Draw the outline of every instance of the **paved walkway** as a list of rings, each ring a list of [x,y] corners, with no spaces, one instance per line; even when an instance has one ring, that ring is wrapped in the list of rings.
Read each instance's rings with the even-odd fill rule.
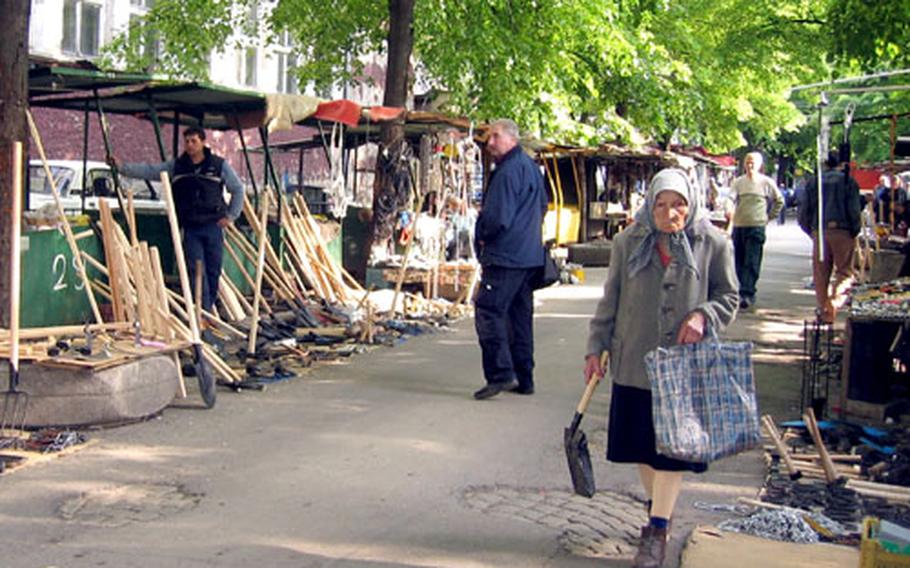
[[[478,351],[471,321],[460,322],[453,331],[416,338],[394,348],[382,348],[343,363],[322,366],[304,377],[271,386],[266,393],[222,394],[214,411],[197,410],[193,399],[149,422],[91,433],[95,443],[81,452],[0,477],[0,565],[7,567],[169,566],[370,567],[545,567],[626,566],[632,540],[644,518],[635,468],[608,464],[603,460],[607,389],[599,391],[583,424],[591,441],[599,493],[593,501],[571,495],[562,446],[562,431],[569,421],[582,388],[581,364],[588,320],[599,294],[604,270],[590,270],[587,285],[555,288],[541,293],[537,321],[537,393],[530,397],[505,393],[489,401],[475,402],[470,393],[482,384]],[[792,324],[811,310],[798,281],[808,273],[808,254],[791,226],[771,228],[765,271],[759,286],[759,310],[742,318],[733,328],[733,336],[751,336],[772,348],[777,336],[792,339]],[[705,475],[688,477],[675,522],[674,557],[686,533],[697,523],[719,521],[719,516],[693,508],[694,501],[728,502],[739,495],[753,495],[761,482],[762,464],[756,453],[721,461]]]

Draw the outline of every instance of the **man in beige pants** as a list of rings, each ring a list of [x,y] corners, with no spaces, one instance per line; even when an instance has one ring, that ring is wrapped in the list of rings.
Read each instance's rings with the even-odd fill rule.
[[[819,321],[826,323],[833,323],[838,309],[843,303],[847,289],[852,285],[854,252],[861,225],[861,198],[857,183],[842,170],[837,152],[831,152],[826,162],[826,170],[822,176],[823,224],[822,240],[823,258],[819,260],[818,241],[818,182],[815,177],[808,182],[799,204],[798,217],[800,228],[813,239],[813,275],[817,306],[816,310]]]

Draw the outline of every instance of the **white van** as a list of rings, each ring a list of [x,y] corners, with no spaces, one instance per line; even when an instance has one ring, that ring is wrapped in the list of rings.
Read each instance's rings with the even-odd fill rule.
[[[87,173],[85,180],[88,190],[85,194],[85,210],[97,210],[99,198],[106,198],[113,209],[119,207],[114,190],[113,178],[110,167],[104,162],[75,160],[48,160],[48,165],[61,198],[64,210],[68,213],[78,213],[82,212],[83,190],[83,165]],[[125,199],[127,190],[132,190],[136,212],[158,211],[165,212],[165,206],[160,190],[160,182],[151,182],[151,187],[144,181],[125,177],[120,175],[121,188]],[[29,210],[37,210],[49,204],[53,206],[54,201],[50,182],[47,177],[43,164],[40,160],[31,160],[29,164]]]

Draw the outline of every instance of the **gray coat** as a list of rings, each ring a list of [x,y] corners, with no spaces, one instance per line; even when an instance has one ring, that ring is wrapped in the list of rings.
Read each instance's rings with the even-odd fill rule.
[[[599,354],[605,350],[610,352],[610,375],[617,384],[651,390],[644,364],[644,355],[658,346],[668,347],[675,344],[679,326],[690,312],[697,309],[705,315],[707,324],[719,334],[733,319],[739,302],[737,281],[731,243],[723,233],[710,226],[697,226],[691,246],[699,274],[685,268],[675,259],[664,269],[655,248],[648,265],[633,277],[629,276],[628,257],[645,236],[645,230],[636,224],[614,238],[610,264],[603,294],[590,324],[587,354]]]

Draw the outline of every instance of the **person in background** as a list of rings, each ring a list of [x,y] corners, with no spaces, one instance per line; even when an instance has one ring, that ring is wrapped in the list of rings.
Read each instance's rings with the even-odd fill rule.
[[[813,246],[812,261],[816,303],[816,313],[819,321],[829,324],[833,323],[838,309],[845,299],[845,293],[852,283],[854,253],[856,246],[856,238],[860,231],[862,203],[857,183],[840,168],[840,161],[838,152],[830,152],[825,163],[826,169],[822,176],[823,202],[822,237],[823,259],[819,260],[818,241],[819,220],[818,183],[814,177],[808,181],[798,209],[798,221],[802,230],[812,238]],[[835,278],[832,283],[832,270]]]
[[[662,564],[669,535],[670,522],[685,471],[706,472],[707,464],[681,461],[657,454],[651,402],[651,392],[644,361],[645,354],[656,348],[699,342],[710,329],[719,334],[733,320],[738,306],[738,287],[730,241],[724,233],[713,226],[698,204],[698,193],[684,171],[670,168],[658,172],[651,181],[643,207],[638,210],[634,224],[614,238],[613,253],[602,295],[591,322],[584,367],[585,382],[602,373],[600,354],[608,351],[612,393],[609,417],[607,459],[612,462],[637,464],[639,476],[648,499],[649,524],[641,529],[641,540],[633,566],[655,568]]]
[[[183,234],[183,246],[191,282],[195,280],[196,264],[199,259],[203,264],[203,287],[201,303],[204,310],[212,311],[217,294],[222,267],[224,229],[239,217],[242,210],[244,190],[242,183],[227,161],[213,153],[205,144],[206,135],[204,129],[197,127],[188,127],[183,131],[184,151],[176,160],[172,159],[159,164],[121,163],[115,156],[110,159],[124,176],[155,181],[160,178],[160,173],[166,171],[170,177],[178,222]],[[230,203],[226,206],[222,192],[226,186],[230,194]]]
[[[447,197],[446,220],[446,260],[470,259],[474,257],[473,235],[478,213],[474,207],[455,196]]]
[[[779,226],[785,225],[786,219],[786,213],[789,206],[790,208],[792,201],[792,189],[788,188],[783,184],[779,184],[778,190],[783,198],[783,205],[779,212],[777,220]]]
[[[767,224],[778,215],[784,205],[782,197],[773,180],[760,172],[763,160],[759,152],[749,152],[743,160],[744,175],[735,179],[731,187],[731,198],[735,206],[733,213],[733,241],[737,276],[740,284],[740,309],[748,309],[754,306],[758,279],[760,274]]]
[[[475,326],[482,353],[482,364],[486,385],[473,394],[476,400],[488,399],[505,390],[527,395],[534,393],[533,367],[533,298],[532,281],[544,263],[545,252],[542,241],[542,224],[547,202],[543,177],[538,166],[519,146],[519,129],[512,120],[502,119],[492,123],[486,147],[496,164],[483,200],[483,205],[475,226],[475,246],[482,271],[480,286],[475,303]]]

